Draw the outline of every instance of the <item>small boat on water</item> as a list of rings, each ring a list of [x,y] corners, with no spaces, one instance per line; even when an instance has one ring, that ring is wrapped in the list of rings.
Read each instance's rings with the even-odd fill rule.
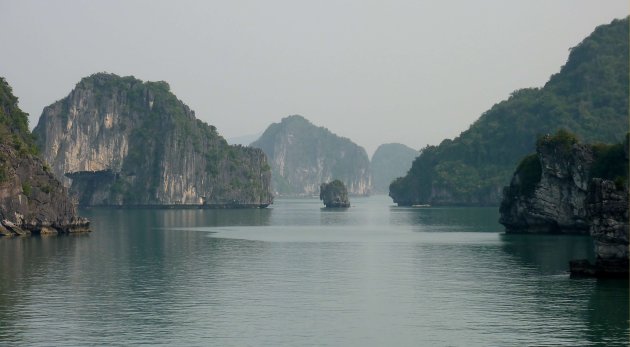
[[[410,207],[417,208],[422,208],[431,207],[431,205],[429,204],[415,204]]]

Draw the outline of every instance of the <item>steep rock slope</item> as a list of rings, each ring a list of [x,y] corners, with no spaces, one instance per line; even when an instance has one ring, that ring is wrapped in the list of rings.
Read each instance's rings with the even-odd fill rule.
[[[568,60],[559,73],[552,76],[542,89],[532,88],[515,91],[510,98],[495,105],[458,137],[452,140],[445,140],[438,146],[429,146],[423,149],[406,176],[395,181],[390,187],[390,195],[398,205],[422,204],[479,205],[497,205],[500,201],[502,187],[507,184],[515,166],[522,157],[533,151],[536,137],[564,128],[574,133],[587,142],[613,142],[621,140],[628,128],[629,62],[628,17],[599,27],[587,38],[571,50]]]
[[[596,261],[593,267],[594,275],[601,277],[617,277],[628,278],[629,266],[629,210],[629,197],[628,190],[620,187],[612,181],[595,178],[590,184],[586,202],[587,214],[590,224],[590,233],[593,238],[595,247]]]
[[[28,130],[28,124],[27,115],[17,107],[17,98],[12,94],[12,90],[4,79],[0,77],[0,234],[6,235],[27,234],[32,232],[45,234],[66,233],[89,231],[89,221],[78,216],[75,205],[68,195],[68,191],[52,175],[49,168],[36,154],[36,148],[31,134]]]
[[[553,136],[545,136],[537,141],[537,153],[524,158],[518,166],[509,186],[504,188],[500,211],[501,216],[500,221],[506,228],[506,232],[549,233],[576,233],[587,234],[592,226],[591,219],[598,219],[595,213],[588,214],[587,201],[593,197],[589,197],[589,191],[598,192],[602,191],[589,188],[594,178],[610,181],[622,191],[628,184],[628,136],[624,142],[613,145],[598,144],[592,145],[580,144],[575,136],[565,131],[560,131]]]
[[[371,180],[368,157],[366,151],[346,138],[339,137],[325,128],[315,126],[299,114],[283,118],[280,123],[275,123],[269,126],[260,138],[250,146],[260,148],[267,154],[272,167],[274,191],[279,195],[290,196],[312,196],[318,194],[321,183],[338,179],[344,183],[350,195],[369,195],[371,186]]]
[[[504,188],[502,202],[500,208],[501,217],[500,221],[506,228],[506,232],[551,233],[576,233],[587,234],[589,227],[587,219],[585,203],[594,157],[591,146],[577,143],[573,137],[561,132],[561,136],[543,138],[539,141],[536,154],[526,157],[519,165],[509,186]]]
[[[537,153],[524,158],[519,165],[509,186],[504,188],[504,195],[500,210],[501,215],[500,222],[504,224],[508,233],[568,233],[589,234],[593,237],[597,259],[594,266],[583,260],[570,262],[572,274],[581,275],[628,277],[628,248],[629,232],[628,209],[628,136],[625,142],[613,145],[598,144],[594,145],[580,144],[574,136],[561,130],[555,136],[547,136],[538,140]]]
[[[70,185],[72,193],[77,195],[81,205],[202,205],[210,207],[249,207],[266,206],[273,200],[270,191],[270,171],[263,152],[256,149],[230,145],[217,133],[216,128],[196,119],[193,111],[171,93],[167,82],[143,82],[133,77],[122,77],[112,74],[98,73],[81,80],[67,97],[45,108],[34,132],[44,158],[51,166],[55,175]]]
[[[383,194],[389,192],[389,186],[394,179],[405,175],[410,168],[413,161],[419,154],[419,152],[405,145],[397,143],[381,144],[373,155],[370,163],[372,175],[372,185],[374,193]]]

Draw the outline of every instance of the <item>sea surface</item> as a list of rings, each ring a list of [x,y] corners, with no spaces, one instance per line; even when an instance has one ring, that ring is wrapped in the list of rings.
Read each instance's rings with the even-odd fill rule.
[[[87,235],[20,238],[0,238],[0,345],[15,346],[161,345],[178,346],[469,346],[628,346],[629,326],[628,280],[570,279],[567,271],[570,258],[593,258],[592,241],[588,236],[506,235],[498,222],[498,208],[396,208],[386,196],[352,199],[352,208],[327,211],[317,199],[278,199],[269,209],[241,210],[153,210],[87,209],[80,212],[92,221],[93,232]]]

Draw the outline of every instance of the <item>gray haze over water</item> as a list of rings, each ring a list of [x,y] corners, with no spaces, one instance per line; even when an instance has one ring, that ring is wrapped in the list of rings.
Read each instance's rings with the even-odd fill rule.
[[[230,138],[262,132],[269,124],[291,114],[301,114],[313,122],[364,146],[370,154],[382,143],[400,142],[417,149],[456,136],[494,104],[508,97],[512,91],[526,87],[539,87],[566,62],[570,48],[576,45],[597,26],[628,15],[629,7],[627,0],[589,1],[561,0],[555,1],[367,1],[18,1],[0,0],[0,40],[3,44],[0,73],[13,87],[22,109],[30,114],[31,127],[35,126],[44,106],[66,96],[82,77],[102,71],[135,76],[143,80],[166,80],[177,96],[194,110],[198,118],[216,126],[223,137]]]

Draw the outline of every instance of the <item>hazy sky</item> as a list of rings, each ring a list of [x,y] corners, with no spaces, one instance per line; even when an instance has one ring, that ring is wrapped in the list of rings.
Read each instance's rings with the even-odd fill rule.
[[[370,155],[381,143],[400,142],[417,149],[456,136],[494,104],[506,98],[516,89],[542,86],[566,61],[570,48],[576,45],[599,25],[629,15],[628,0],[585,1],[579,0],[381,1],[233,1],[50,1],[0,0],[0,74],[11,84],[23,110],[30,114],[31,127],[35,126],[44,106],[66,96],[82,77],[102,71],[135,76],[143,80],[163,80],[169,83],[173,92],[196,112],[197,117],[215,126],[227,138],[262,132],[270,123],[292,114],[300,114],[320,125],[365,147]]]

